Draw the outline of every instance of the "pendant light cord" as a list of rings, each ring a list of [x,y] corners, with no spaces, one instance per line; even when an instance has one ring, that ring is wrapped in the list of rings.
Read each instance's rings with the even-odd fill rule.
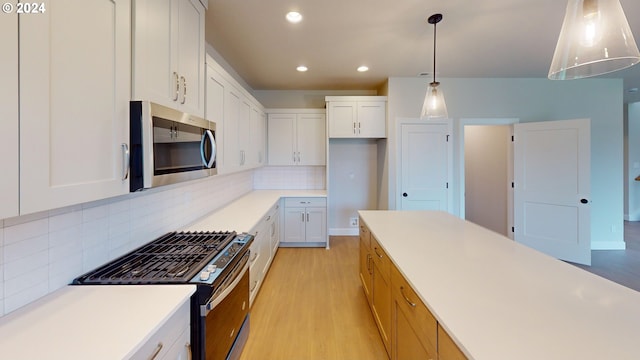
[[[433,61],[433,83],[436,83],[436,28],[437,23],[434,23],[434,42]]]

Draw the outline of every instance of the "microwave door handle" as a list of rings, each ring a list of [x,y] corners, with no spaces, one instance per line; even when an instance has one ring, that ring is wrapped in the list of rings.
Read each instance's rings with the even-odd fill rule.
[[[211,168],[215,162],[216,154],[216,145],[215,140],[213,134],[210,130],[206,130],[202,137],[200,149],[202,162],[207,168]],[[208,140],[211,147],[211,155],[208,161],[205,156],[205,141]]]
[[[130,154],[128,144],[124,143],[121,144],[123,156],[123,165],[122,174],[123,172],[122,181],[123,181],[127,180],[129,175],[130,167]]]

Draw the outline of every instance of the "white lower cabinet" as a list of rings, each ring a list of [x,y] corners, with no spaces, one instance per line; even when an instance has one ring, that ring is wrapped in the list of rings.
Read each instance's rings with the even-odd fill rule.
[[[274,242],[274,237],[279,237],[279,219],[278,215],[279,207],[279,203],[275,203],[260,222],[251,232],[255,237],[250,249],[250,278],[249,282],[250,294],[250,305],[252,305],[272,262],[275,255]]]
[[[284,216],[284,235],[279,246],[324,246],[327,241],[326,198],[285,198],[284,203],[285,203],[283,212]]]
[[[134,360],[145,360],[149,359],[164,360],[184,360],[191,359],[190,334],[190,299],[187,299],[171,317],[153,334],[151,334],[149,340],[129,359]]]

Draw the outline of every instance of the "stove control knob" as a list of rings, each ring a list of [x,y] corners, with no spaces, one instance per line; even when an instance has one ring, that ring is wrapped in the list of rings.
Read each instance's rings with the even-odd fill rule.
[[[208,271],[202,271],[200,274],[200,280],[208,280],[210,276],[210,272]]]
[[[214,272],[217,268],[218,267],[214,264],[211,264],[207,266],[207,271],[210,272]]]

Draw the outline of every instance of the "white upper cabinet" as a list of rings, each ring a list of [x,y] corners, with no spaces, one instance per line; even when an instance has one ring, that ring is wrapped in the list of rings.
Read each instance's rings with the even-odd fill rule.
[[[18,96],[18,20],[18,14],[12,13],[10,14],[2,14],[2,21],[0,21],[0,42],[3,46],[3,50],[0,54],[0,92],[0,120],[2,118],[3,138],[0,142],[0,167],[4,170],[0,179],[0,219],[19,215],[19,147],[18,143],[19,135],[18,131],[19,125],[18,111],[19,107]]]
[[[344,96],[334,97],[326,97],[328,113],[329,129],[329,138],[386,138],[386,97],[382,96],[355,96],[357,97]]]
[[[21,16],[19,21],[20,167],[20,213],[25,214],[129,193],[127,159],[131,63],[131,3],[127,0],[97,0],[89,2],[82,0],[45,1],[46,12]]]
[[[217,168],[219,174],[235,172],[263,166],[265,161],[265,123],[266,119],[264,111],[260,104],[237,84],[211,57],[207,57],[206,96],[206,118],[216,123],[216,133],[218,144]]]
[[[268,160],[268,165],[300,165],[313,166],[326,164],[326,123],[324,110],[282,109],[269,109],[267,134]]]
[[[133,8],[133,85],[133,100],[148,100],[195,115],[204,117],[205,97],[204,99],[205,70],[204,9],[199,0],[135,0]]]

